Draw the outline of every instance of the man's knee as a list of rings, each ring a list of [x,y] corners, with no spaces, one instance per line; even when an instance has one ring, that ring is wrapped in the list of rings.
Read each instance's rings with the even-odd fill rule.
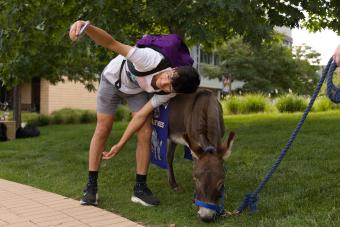
[[[149,140],[151,139],[152,129],[151,125],[147,124],[143,124],[145,125],[137,132],[137,136],[138,140],[143,141]]]
[[[95,136],[97,137],[104,138],[108,137],[112,129],[113,119],[113,118],[109,116],[105,117],[102,116],[98,117],[97,115],[97,123],[95,131]]]
[[[100,125],[99,126],[97,125],[94,136],[97,137],[101,138],[105,138],[108,137],[111,131],[112,127],[108,126]]]

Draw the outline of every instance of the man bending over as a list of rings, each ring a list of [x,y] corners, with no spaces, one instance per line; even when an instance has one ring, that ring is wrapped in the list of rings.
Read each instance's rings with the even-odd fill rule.
[[[137,133],[136,160],[136,182],[131,200],[146,206],[154,206],[160,203],[159,199],[155,197],[147,186],[146,182],[150,156],[151,140],[151,114],[153,109],[167,102],[178,93],[194,93],[200,84],[200,77],[196,70],[190,66],[186,66],[174,68],[170,67],[158,72],[142,77],[137,77],[131,73],[127,64],[122,64],[124,60],[128,60],[133,63],[135,69],[141,72],[147,72],[156,68],[164,57],[162,54],[150,48],[140,48],[127,45],[120,42],[114,39],[105,31],[84,21],[77,21],[70,26],[69,36],[72,41],[77,41],[81,28],[86,25],[85,33],[97,44],[109,49],[119,54],[116,58],[112,59],[103,71],[97,95],[97,123],[95,131],[91,141],[89,152],[89,175],[87,184],[80,202],[83,205],[97,205],[96,195],[98,190],[97,185],[98,172],[100,165],[101,159],[109,159],[116,155],[124,146],[134,133]],[[119,142],[111,148],[110,152],[104,152],[105,144],[111,131],[114,120],[114,115],[118,104],[125,99],[133,116]],[[121,78],[121,83],[120,88],[115,87],[115,83]],[[150,94],[155,94],[149,99]]]

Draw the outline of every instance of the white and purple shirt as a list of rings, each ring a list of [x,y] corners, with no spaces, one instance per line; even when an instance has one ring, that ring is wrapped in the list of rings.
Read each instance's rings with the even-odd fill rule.
[[[152,70],[157,67],[161,60],[164,58],[162,54],[150,48],[141,48],[133,47],[129,52],[126,59],[132,62],[136,70],[142,72],[146,72]],[[146,92],[151,93],[159,92],[162,90],[156,90],[152,87],[151,83],[152,79],[155,75],[159,74],[159,72],[149,75],[143,77],[139,77],[135,76],[133,78],[137,81],[133,83],[126,73],[131,73],[128,68],[127,64],[125,64],[121,74],[121,86],[120,91],[127,94],[137,94],[142,92]],[[125,58],[121,55],[119,55],[111,61],[106,67],[103,72],[103,76],[114,86],[115,83],[119,78],[120,69],[122,62]],[[171,94],[163,95],[154,94],[151,100],[151,105],[155,108],[167,102],[177,94],[172,93]],[[164,70],[171,69],[168,68]]]

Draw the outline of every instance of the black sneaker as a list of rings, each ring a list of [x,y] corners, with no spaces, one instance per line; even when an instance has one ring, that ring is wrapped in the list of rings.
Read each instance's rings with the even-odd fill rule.
[[[138,185],[134,187],[134,192],[131,198],[131,201],[137,203],[139,203],[145,206],[153,206],[158,205],[160,204],[160,200],[158,198],[154,197],[152,193],[148,187],[144,184],[145,185]]]
[[[83,205],[92,205],[96,206],[98,205],[97,201],[98,197],[97,192],[97,187],[89,184],[87,184],[85,190],[84,188],[84,193],[80,201],[80,204]]]

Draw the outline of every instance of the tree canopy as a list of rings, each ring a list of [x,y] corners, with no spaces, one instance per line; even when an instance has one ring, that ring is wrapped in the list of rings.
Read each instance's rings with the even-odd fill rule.
[[[210,77],[222,79],[223,76],[228,76],[230,79],[244,81],[246,85],[241,89],[246,92],[262,92],[275,94],[275,91],[287,93],[289,89],[298,94],[310,94],[314,88],[318,78],[317,70],[319,70],[320,54],[316,52],[307,46],[299,46],[292,52],[291,48],[283,45],[279,39],[268,41],[259,47],[253,47],[244,41],[239,37],[226,42],[223,46],[219,48],[217,53],[221,60],[219,66],[204,66],[206,72]]]
[[[86,38],[73,45],[68,38],[68,30],[71,23],[79,19],[90,20],[96,25],[106,30],[116,38],[132,45],[141,34],[152,33],[157,34],[170,32],[180,34],[190,44],[201,43],[207,46],[227,40],[238,35],[253,44],[260,43],[269,36],[273,26],[284,26],[295,27],[299,26],[304,22],[311,28],[315,29],[325,26],[336,29],[338,24],[334,17],[338,15],[339,5],[336,1],[319,0],[315,1],[298,1],[294,0],[286,1],[250,0],[153,0],[99,0],[95,1],[83,0],[57,0],[53,1],[39,0],[0,0],[0,78],[9,87],[29,80],[33,77],[45,78],[53,83],[62,80],[64,74],[68,79],[84,82],[90,89],[92,83],[112,56],[110,52],[101,48],[93,48],[96,46]],[[303,10],[310,14],[308,18],[304,15]],[[327,14],[327,21],[323,19]]]

